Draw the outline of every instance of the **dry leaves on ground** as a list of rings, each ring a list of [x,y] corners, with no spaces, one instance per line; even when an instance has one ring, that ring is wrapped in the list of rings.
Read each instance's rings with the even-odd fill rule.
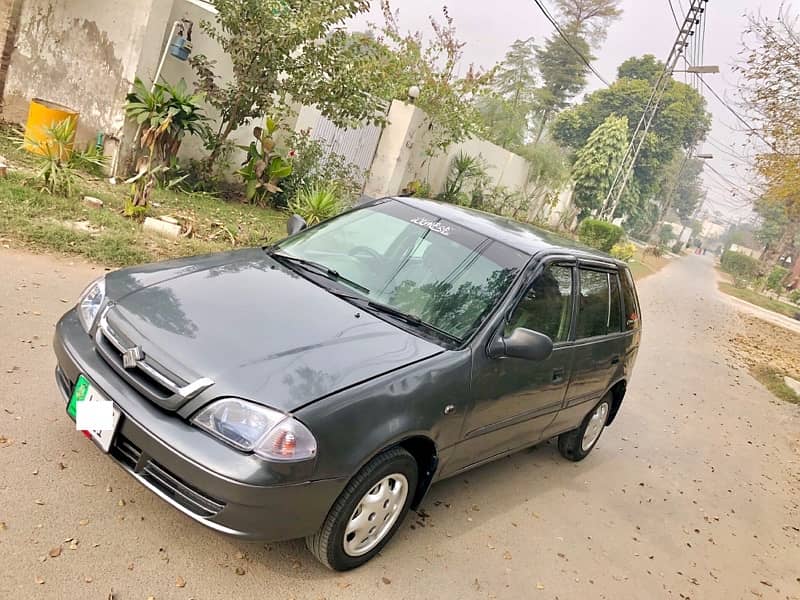
[[[741,316],[739,320],[741,327],[736,327],[736,333],[729,339],[733,346],[733,355],[750,367],[766,364],[775,369],[792,377],[800,379],[800,334],[788,330],[751,316]]]

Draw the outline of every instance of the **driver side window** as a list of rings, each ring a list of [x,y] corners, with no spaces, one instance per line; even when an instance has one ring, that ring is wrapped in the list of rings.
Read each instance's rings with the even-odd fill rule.
[[[510,334],[514,329],[522,327],[547,335],[554,343],[563,342],[569,339],[572,311],[572,297],[573,293],[572,266],[550,265],[536,278],[515,310],[506,328],[506,335]]]

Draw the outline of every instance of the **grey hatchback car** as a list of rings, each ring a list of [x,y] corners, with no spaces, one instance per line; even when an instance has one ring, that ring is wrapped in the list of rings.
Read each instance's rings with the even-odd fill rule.
[[[179,260],[115,271],[92,283],[58,323],[54,343],[57,358],[56,379],[71,418],[82,401],[97,399],[113,402],[112,429],[83,432],[136,480],[189,517],[215,530],[245,539],[276,540],[305,537],[310,551],[324,564],[339,571],[358,567],[379,552],[397,530],[408,510],[419,506],[431,484],[557,435],[559,452],[574,462],[586,457],[620,409],[639,346],[641,317],[631,275],[625,264],[518,222],[476,211],[420,199],[392,198],[368,202],[317,226],[301,230],[272,246]]]

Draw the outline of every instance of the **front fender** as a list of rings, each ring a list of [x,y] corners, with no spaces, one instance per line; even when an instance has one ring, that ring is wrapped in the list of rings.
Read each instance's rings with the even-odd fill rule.
[[[429,438],[440,449],[457,443],[468,405],[471,357],[470,349],[458,351],[448,351],[426,360],[396,370],[312,404],[298,411],[296,415],[311,431],[317,439],[318,449],[314,479],[342,477],[350,478],[364,465],[383,450],[416,436]],[[455,409],[445,416],[444,407],[452,405]]]

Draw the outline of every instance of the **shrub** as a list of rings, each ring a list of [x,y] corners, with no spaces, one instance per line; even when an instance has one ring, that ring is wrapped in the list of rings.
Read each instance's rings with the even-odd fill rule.
[[[242,177],[246,187],[246,197],[248,201],[262,204],[272,201],[275,195],[281,191],[280,182],[291,175],[293,168],[289,158],[285,158],[275,150],[276,144],[274,137],[278,124],[270,118],[265,121],[266,129],[256,126],[253,132],[254,140],[247,149],[247,158],[237,173]]]
[[[755,259],[746,255],[736,252],[730,250],[726,250],[721,257],[721,269],[732,276],[736,287],[745,287],[752,283],[759,275],[760,267],[759,262]]]
[[[401,194],[419,198],[432,198],[432,190],[429,182],[422,180],[412,180],[407,185],[401,193]]]
[[[578,232],[578,236],[581,242],[589,246],[608,252],[622,239],[624,232],[622,228],[606,221],[590,218],[586,218],[581,222]]]
[[[672,247],[672,252],[675,254],[679,254],[682,252],[684,244],[682,242],[678,241]]]
[[[612,247],[610,253],[612,257],[622,261],[628,262],[635,256],[636,247],[633,243],[627,242],[619,242]]]
[[[669,246],[670,242],[676,238],[676,236],[671,225],[663,224],[659,232],[659,244],[665,248]]]
[[[363,173],[343,156],[334,152],[330,152],[321,141],[312,139],[308,130],[294,133],[286,140],[286,145],[290,150],[292,173],[286,178],[282,180],[280,186],[282,191],[276,194],[271,200],[276,207],[285,207],[304,189],[323,185],[336,187],[339,202],[344,206],[350,205],[358,198],[362,189]]]
[[[15,139],[21,148],[35,148],[39,155],[37,159],[37,177],[43,181],[41,191],[70,198],[73,194],[77,178],[82,178],[79,171],[99,172],[105,165],[105,157],[90,145],[85,152],[73,150],[77,124],[77,120],[71,116],[43,128],[44,135],[42,139],[36,140],[24,137]]]
[[[302,189],[289,204],[289,211],[304,218],[309,226],[315,225],[338,214],[341,205],[337,196],[338,190],[334,185],[321,184]]]
[[[789,270],[783,267],[775,266],[769,274],[766,280],[766,288],[780,295],[786,291],[783,282],[789,273]]]
[[[790,301],[795,304],[800,304],[800,289],[796,289],[790,293],[789,298]]]

